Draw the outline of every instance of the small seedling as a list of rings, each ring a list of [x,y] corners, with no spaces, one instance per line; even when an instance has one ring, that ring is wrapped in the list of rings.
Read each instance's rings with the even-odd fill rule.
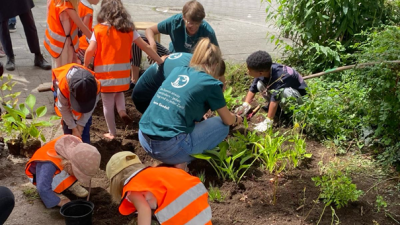
[[[377,195],[376,202],[377,212],[380,212],[382,208],[383,209],[386,209],[387,207],[387,203],[381,195]]]
[[[197,175],[198,178],[199,176],[200,181],[204,184],[206,179],[205,174],[205,170],[200,171]]]
[[[209,190],[208,192],[210,201],[215,202],[223,202],[226,197],[226,194],[222,192],[221,191],[218,187],[214,186],[210,183]]]
[[[28,187],[24,189],[23,190],[23,195],[27,198],[28,202],[32,204],[35,199],[39,199],[40,197],[36,189],[37,188],[32,188]]]

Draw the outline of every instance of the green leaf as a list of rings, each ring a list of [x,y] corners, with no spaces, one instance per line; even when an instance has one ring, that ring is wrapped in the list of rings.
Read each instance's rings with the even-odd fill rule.
[[[311,153],[308,153],[303,155],[305,158],[311,158],[312,156],[312,154]]]
[[[25,117],[31,112],[25,107],[25,104],[21,103],[19,106],[20,111],[23,113],[24,113]]]
[[[30,136],[34,138],[37,138],[38,137],[40,133],[38,129],[34,126],[31,126],[29,133]]]
[[[41,132],[40,135],[40,139],[44,142],[46,142],[46,140],[43,134]]]
[[[50,121],[56,120],[60,120],[61,118],[61,117],[54,115],[50,117]]]
[[[46,121],[42,121],[34,123],[33,122],[32,126],[39,127],[48,127],[54,125],[50,122]]]
[[[25,103],[33,112],[33,107],[35,106],[36,102],[36,97],[34,95],[30,94],[28,94],[30,95],[26,98]]]
[[[211,159],[211,157],[203,154],[195,154],[191,155],[191,156],[198,159],[207,160],[207,161]]]
[[[47,110],[46,106],[42,106],[36,109],[36,114],[38,118],[39,116],[39,118],[44,116],[46,114]]]

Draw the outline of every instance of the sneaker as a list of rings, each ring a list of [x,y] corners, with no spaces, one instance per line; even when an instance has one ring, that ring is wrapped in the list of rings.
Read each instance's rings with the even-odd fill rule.
[[[9,25],[8,23],[9,32],[11,33],[16,32],[16,24],[12,23],[10,23]]]
[[[75,196],[82,198],[87,197],[88,195],[88,191],[77,183],[76,181],[72,186],[67,189],[72,192]]]

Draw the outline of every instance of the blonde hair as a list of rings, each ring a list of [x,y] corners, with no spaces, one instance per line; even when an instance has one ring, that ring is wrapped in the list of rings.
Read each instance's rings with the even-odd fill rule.
[[[183,7],[182,11],[182,15],[187,19],[189,19],[193,21],[194,22],[201,22],[205,17],[205,13],[204,8],[202,5],[202,4],[195,0],[191,0],[193,1],[188,1]]]
[[[222,63],[224,63],[222,59],[221,52],[218,46],[212,44],[209,38],[203,38],[198,42],[196,46],[189,66],[205,72],[217,79],[221,76],[222,68]]]
[[[77,11],[78,14],[79,12],[78,13],[79,4],[80,0],[54,0],[56,6],[60,6],[64,4],[66,3],[64,2],[68,2],[67,1],[71,3],[76,11]]]
[[[113,177],[111,178],[110,183],[110,192],[113,202],[120,204],[122,196],[122,193],[125,181],[135,172],[146,167],[143,164],[139,163],[138,164],[134,164],[129,166],[125,168]]]
[[[136,28],[135,27],[130,15],[125,8],[122,3],[121,0],[103,0],[102,2],[100,11],[97,17],[97,19],[98,23],[102,23],[106,22],[108,23],[118,31],[123,33],[127,33],[132,31]]]

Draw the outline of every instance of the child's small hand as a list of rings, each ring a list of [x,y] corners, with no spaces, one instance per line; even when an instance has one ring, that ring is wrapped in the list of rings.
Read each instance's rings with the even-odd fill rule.
[[[61,207],[65,204],[71,201],[67,198],[61,198],[59,204],[58,202],[57,206]]]
[[[81,139],[82,139],[81,134],[81,133],[78,129],[77,127],[76,127],[72,129],[72,135],[73,135]]]

